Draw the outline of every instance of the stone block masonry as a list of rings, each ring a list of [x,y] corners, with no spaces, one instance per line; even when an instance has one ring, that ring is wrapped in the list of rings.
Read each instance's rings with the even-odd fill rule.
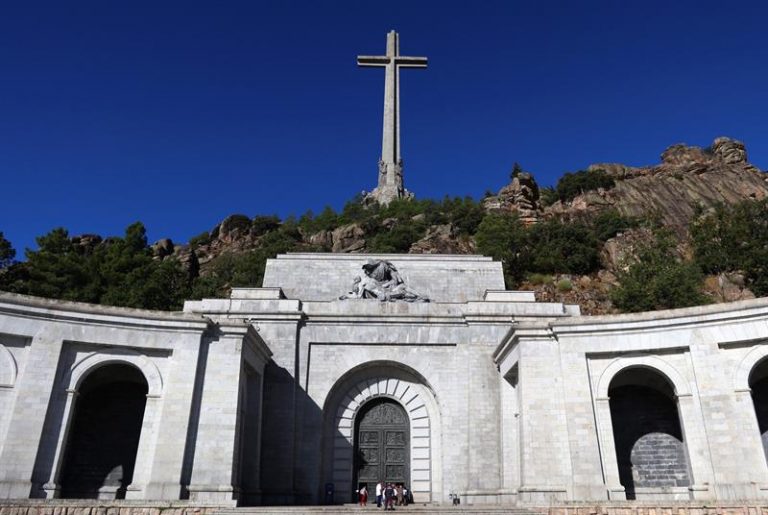
[[[209,514],[210,506],[343,504],[352,502],[366,458],[360,451],[360,416],[374,403],[397,403],[409,421],[394,428],[382,421],[364,429],[402,452],[377,468],[386,476],[405,477],[417,503],[437,512],[458,495],[463,505],[493,506],[474,513],[500,513],[510,506],[557,515],[710,515],[761,515],[768,492],[768,466],[762,442],[768,405],[764,378],[768,376],[768,299],[639,314],[596,317],[580,316],[578,306],[538,302],[525,292],[505,292],[501,264],[480,256],[371,256],[392,262],[407,285],[432,300],[418,303],[340,298],[370,256],[291,253],[268,261],[264,288],[234,289],[230,298],[186,302],[184,313],[165,313],[98,306],[0,293],[0,498],[21,500],[0,505],[0,515],[49,515],[93,515],[160,515],[160,510],[180,510],[173,515]],[[104,466],[105,482],[87,492],[99,501],[67,501],[66,462],[78,435],[78,409],[84,407],[89,377],[110,382],[102,367],[122,367],[120,374],[141,374],[146,399],[131,484],[118,483],[119,470]],[[92,453],[82,451],[80,458],[94,462]],[[276,507],[259,513],[292,512]],[[127,500],[108,504],[123,494]]]

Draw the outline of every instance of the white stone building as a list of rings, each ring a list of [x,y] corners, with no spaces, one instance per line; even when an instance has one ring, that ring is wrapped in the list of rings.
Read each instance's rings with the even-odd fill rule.
[[[410,485],[417,501],[444,503],[455,493],[466,503],[546,504],[554,501],[640,499],[713,500],[764,499],[768,490],[768,299],[633,315],[582,317],[577,306],[536,302],[531,292],[505,291],[501,264],[480,256],[290,254],[268,261],[263,288],[234,289],[231,298],[187,302],[183,313],[150,312],[0,294],[0,498],[116,498],[250,504],[310,504],[351,502],[358,484],[381,479]],[[369,258],[392,261],[410,291],[429,297],[431,303],[340,298]]]

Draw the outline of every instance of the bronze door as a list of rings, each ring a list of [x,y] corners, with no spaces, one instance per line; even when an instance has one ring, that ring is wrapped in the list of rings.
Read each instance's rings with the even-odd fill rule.
[[[355,489],[362,483],[366,483],[370,497],[375,497],[375,487],[378,481],[407,485],[409,481],[409,419],[403,407],[394,401],[386,399],[380,399],[367,404],[358,416],[356,424],[356,478]]]

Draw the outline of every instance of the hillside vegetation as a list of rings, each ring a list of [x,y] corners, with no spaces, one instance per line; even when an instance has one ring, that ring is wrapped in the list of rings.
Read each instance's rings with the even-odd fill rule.
[[[15,251],[0,232],[0,290],[70,300],[164,310],[179,309],[184,299],[225,296],[231,287],[261,285],[266,259],[285,252],[436,253],[482,253],[502,261],[508,289],[535,289],[538,300],[577,303],[589,314],[653,310],[768,295],[768,185],[765,174],[748,163],[744,145],[721,137],[708,149],[676,145],[664,151],[660,165],[639,168],[607,163],[564,175],[553,188],[539,188],[533,176],[516,164],[507,186],[477,202],[470,198],[395,201],[387,206],[364,206],[358,197],[349,201],[339,213],[330,208],[282,220],[274,216],[233,215],[181,246],[165,239],[150,245],[141,222],[130,225],[123,236],[71,235],[61,227],[37,238],[38,249],[25,251],[26,261],[15,261]]]

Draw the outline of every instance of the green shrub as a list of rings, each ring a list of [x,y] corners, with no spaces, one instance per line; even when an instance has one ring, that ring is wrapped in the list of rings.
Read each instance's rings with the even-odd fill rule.
[[[391,230],[380,232],[371,238],[366,242],[368,251],[382,253],[407,253],[411,246],[422,237],[423,233],[418,224],[401,223],[394,226]]]
[[[525,264],[527,260],[527,231],[516,215],[491,213],[485,216],[479,225],[475,236],[478,252],[502,261],[507,287],[515,286],[524,276],[526,271]]]
[[[768,295],[768,200],[747,201],[731,206],[717,205],[711,213],[701,216],[690,225],[695,261],[705,273],[715,274],[727,271],[744,271],[747,285],[758,297]]]
[[[553,278],[551,275],[538,273],[532,273],[527,276],[527,281],[534,285],[544,285],[553,283]]]
[[[565,278],[558,281],[556,286],[558,291],[563,292],[567,292],[572,290],[573,289],[573,285],[571,281],[571,280]]]
[[[339,226],[339,216],[330,206],[326,206],[322,212],[315,217],[311,211],[309,211],[302,216],[298,221],[298,225],[309,234],[313,234],[322,231],[331,231],[335,229]]]
[[[595,271],[599,268],[599,249],[600,243],[589,228],[584,224],[577,222],[567,223],[557,219],[551,219],[535,225],[529,230],[529,237],[530,245],[528,253],[530,270],[541,273],[565,273],[585,275]]]
[[[249,224],[254,235],[257,236],[261,236],[280,227],[280,220],[278,216],[274,215],[268,216],[256,215],[251,222],[249,219]]]
[[[540,188],[540,193],[539,202],[542,207],[546,207],[551,205],[555,203],[558,199],[558,197],[554,187],[549,186]]]
[[[11,243],[4,236],[3,232],[0,231],[0,270],[8,267],[14,263],[16,252]]]
[[[211,237],[208,231],[204,231],[206,232],[201,233],[189,239],[189,244],[193,249],[206,244],[210,243]]]
[[[240,214],[235,214],[229,216],[226,220],[228,225],[230,229],[239,229],[244,231],[251,228],[251,220],[248,216]]]
[[[674,254],[673,239],[669,233],[659,232],[652,243],[637,250],[637,260],[630,265],[627,270],[618,274],[619,286],[611,291],[611,299],[616,307],[625,312],[635,312],[685,307],[703,304],[709,300],[700,292],[703,277],[696,263],[679,261]]]
[[[144,226],[137,222],[127,227],[123,237],[111,237],[87,252],[74,243],[65,229],[59,228],[37,238],[38,249],[26,251],[27,261],[16,270],[9,274],[7,288],[18,293],[76,301],[161,310],[179,309],[189,293],[190,278],[175,259],[155,260],[148,245]]]
[[[555,195],[559,200],[566,202],[585,192],[595,190],[602,188],[606,189],[611,188],[615,185],[615,180],[603,170],[585,170],[572,173],[566,173],[559,179],[555,189]]]
[[[446,197],[438,208],[444,214],[444,218],[456,228],[458,234],[469,235],[476,232],[485,215],[485,211],[480,203],[475,201],[470,197],[458,198],[460,197],[450,198]]]
[[[640,220],[622,215],[616,209],[610,209],[598,213],[591,221],[591,226],[595,236],[599,241],[604,242],[622,232],[640,225]]]

